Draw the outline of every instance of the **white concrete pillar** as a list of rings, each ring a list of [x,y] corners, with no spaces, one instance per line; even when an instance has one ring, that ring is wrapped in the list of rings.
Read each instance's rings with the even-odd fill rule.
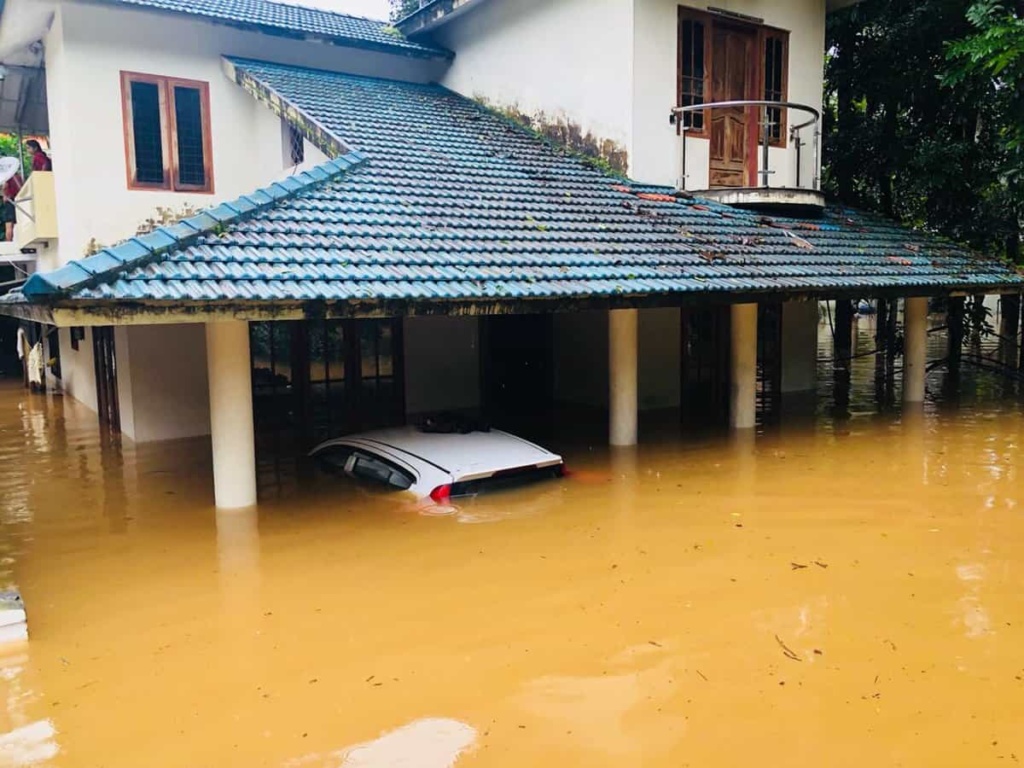
[[[636,446],[638,439],[638,310],[612,310],[609,314],[609,370],[610,444],[614,446]]]
[[[740,304],[731,306],[731,383],[730,424],[733,429],[751,429],[755,427],[756,421],[757,345],[758,304]]]
[[[903,399],[905,403],[923,403],[925,394],[928,302],[928,298],[922,297],[905,298],[904,311],[904,331],[905,337],[903,379]]]
[[[255,447],[251,379],[250,341],[248,323],[243,320],[206,323],[207,364],[209,380],[210,414],[214,483],[216,506],[221,509],[235,509],[255,505],[257,501]]]

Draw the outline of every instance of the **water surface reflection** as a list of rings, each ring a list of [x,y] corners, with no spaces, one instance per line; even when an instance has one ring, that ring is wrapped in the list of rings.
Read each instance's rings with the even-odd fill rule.
[[[871,360],[855,367],[850,419],[835,419],[823,385],[816,421],[788,422],[757,437],[681,439],[671,422],[646,425],[644,446],[615,452],[569,429],[553,436],[575,473],[569,480],[460,504],[453,514],[430,518],[380,495],[287,477],[256,513],[219,516],[213,511],[208,449],[203,440],[140,447],[103,439],[83,407],[58,400],[49,408],[15,390],[0,391],[0,576],[21,586],[30,614],[31,643],[0,658],[0,765],[107,766],[504,766],[965,765],[1005,765],[1024,755],[1024,683],[1023,518],[1019,515],[1022,417],[1018,403],[981,382],[949,409],[934,400],[917,416],[877,412]]]

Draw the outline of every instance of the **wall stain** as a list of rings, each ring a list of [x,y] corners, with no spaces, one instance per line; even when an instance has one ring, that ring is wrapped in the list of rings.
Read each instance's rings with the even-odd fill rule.
[[[537,136],[566,150],[597,170],[625,178],[628,170],[628,152],[623,145],[610,139],[600,137],[563,115],[551,115],[541,110],[530,113],[523,111],[516,105],[501,105],[492,103],[483,95],[475,95],[473,100],[489,111],[516,123]]]

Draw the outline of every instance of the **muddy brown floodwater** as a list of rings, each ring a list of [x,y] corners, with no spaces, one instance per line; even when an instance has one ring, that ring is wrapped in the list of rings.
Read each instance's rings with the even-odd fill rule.
[[[922,417],[864,415],[846,422],[823,419],[744,440],[653,437],[635,453],[562,439],[573,478],[463,504],[456,515],[424,517],[386,497],[316,481],[270,491],[258,514],[215,515],[206,441],[153,446],[103,445],[92,415],[74,401],[31,397],[9,387],[0,393],[0,568],[23,591],[30,617],[31,643],[0,656],[0,765],[83,768],[238,767],[311,768],[593,766],[1007,766],[1024,759],[1024,498],[1021,408],[1016,400],[984,394],[949,409],[930,406]]]

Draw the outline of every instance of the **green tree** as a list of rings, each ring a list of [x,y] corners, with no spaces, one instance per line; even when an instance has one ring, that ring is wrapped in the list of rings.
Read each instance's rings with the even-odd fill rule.
[[[1018,257],[1022,209],[1019,185],[1013,181],[1019,170],[1019,153],[1007,136],[1008,128],[1021,120],[1013,111],[1010,78],[1021,57],[1013,55],[1013,22],[1020,20],[995,0],[868,0],[829,17],[826,75],[826,190],[844,202],[880,211],[905,223],[939,232],[986,252]]]

